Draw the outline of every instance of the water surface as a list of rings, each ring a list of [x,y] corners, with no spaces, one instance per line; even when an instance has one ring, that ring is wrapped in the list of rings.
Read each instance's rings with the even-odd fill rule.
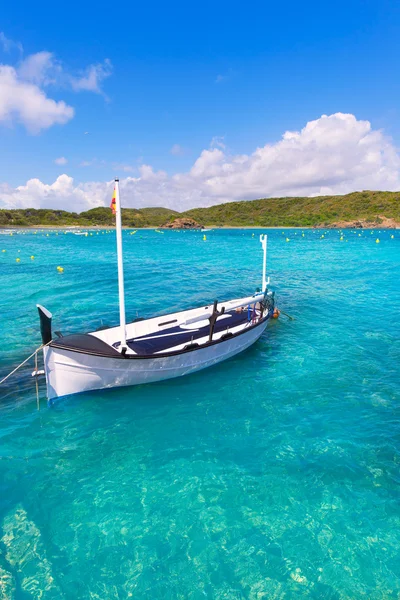
[[[216,367],[185,378],[150,385],[72,396],[47,407],[42,381],[38,411],[31,364],[0,389],[0,597],[8,598],[173,599],[353,598],[386,599],[400,596],[400,440],[399,435],[400,293],[400,232],[282,230],[269,230],[268,269],[280,308],[296,318],[293,322],[282,316],[250,350]],[[68,334],[118,322],[115,233],[95,232],[87,236],[42,231],[0,236],[0,282],[0,378],[41,343],[35,304],[40,301],[54,313],[54,328]],[[127,317],[149,316],[247,294],[261,284],[262,250],[257,236],[266,230],[216,230],[205,233],[185,232],[124,231]]]

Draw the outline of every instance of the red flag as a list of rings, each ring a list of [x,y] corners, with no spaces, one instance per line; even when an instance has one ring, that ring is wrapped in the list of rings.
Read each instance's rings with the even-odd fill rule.
[[[114,216],[116,213],[116,191],[114,187],[114,190],[112,200],[110,206],[111,209]]]

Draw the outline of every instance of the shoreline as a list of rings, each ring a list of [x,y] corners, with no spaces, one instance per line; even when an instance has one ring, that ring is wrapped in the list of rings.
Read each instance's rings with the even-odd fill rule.
[[[333,223],[328,225],[294,226],[289,225],[271,226],[263,226],[259,225],[249,226],[229,226],[231,225],[218,226],[206,225],[203,229],[216,230],[232,229],[236,230],[269,230],[294,229],[298,230],[315,229],[351,230],[358,229],[362,230],[387,229],[400,230],[400,224],[396,224],[396,227],[388,227],[383,224],[371,224],[371,226],[362,227],[352,226],[343,226],[339,228],[337,224]],[[71,232],[85,230],[115,230],[115,226],[92,225],[88,226],[81,225],[77,226],[55,225],[40,225],[34,226],[30,225],[20,226],[15,225],[11,226],[6,226],[0,225],[0,231],[21,230],[66,230]],[[159,226],[149,227],[143,227],[123,226],[122,230],[140,230],[144,231],[148,230],[179,231],[195,231],[202,232],[201,229],[184,228],[180,229],[163,228]]]

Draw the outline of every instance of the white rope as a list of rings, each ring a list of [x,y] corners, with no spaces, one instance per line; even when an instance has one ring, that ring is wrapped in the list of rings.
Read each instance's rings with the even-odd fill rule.
[[[39,392],[38,381],[38,375],[37,377],[38,369],[38,352],[35,352],[35,371],[36,375],[35,379],[36,395],[37,405],[37,409],[40,410]]]
[[[40,350],[46,346],[51,343],[51,341],[47,343],[42,345],[38,348],[27,358],[12,371],[5,377],[1,380],[0,381],[0,385],[3,383],[12,375],[35,355]]]

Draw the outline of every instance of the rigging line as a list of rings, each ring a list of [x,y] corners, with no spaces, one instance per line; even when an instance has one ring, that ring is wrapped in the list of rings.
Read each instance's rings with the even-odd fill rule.
[[[282,314],[286,316],[291,320],[295,320],[295,318],[289,315],[285,312],[279,309],[281,313]]]
[[[3,383],[20,368],[27,362],[40,350],[51,343],[52,339],[48,343],[44,344],[43,344],[39,347],[29,356],[20,364],[5,377],[1,380],[0,381],[0,385]]]
[[[37,410],[40,410],[39,391],[38,382],[38,375],[37,377],[38,369],[38,354],[36,351],[35,356],[35,378],[36,396],[37,406]]]

